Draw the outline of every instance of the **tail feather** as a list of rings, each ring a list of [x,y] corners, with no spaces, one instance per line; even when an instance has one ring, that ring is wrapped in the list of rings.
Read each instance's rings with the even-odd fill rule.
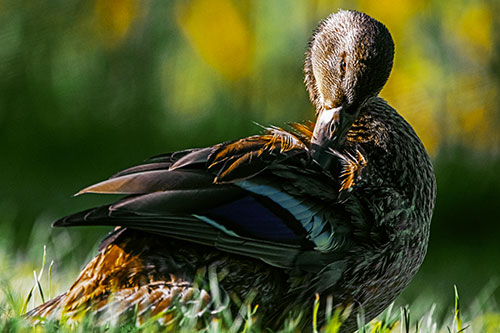
[[[143,244],[134,245],[134,238],[125,238],[122,244],[112,243],[102,250],[82,271],[76,281],[68,291],[28,312],[25,316],[35,323],[50,320],[62,320],[68,323],[77,321],[87,313],[91,313],[96,324],[107,322],[117,324],[134,317],[138,324],[142,324],[153,316],[167,325],[173,318],[172,309],[184,310],[189,303],[190,312],[201,316],[210,303],[210,295],[205,291],[193,287],[191,273],[184,276],[173,274],[177,269],[169,262],[157,263],[151,255],[135,248],[144,249]]]
[[[30,320],[35,324],[47,320],[59,320],[61,317],[62,305],[66,296],[66,293],[64,293],[50,300],[31,310],[25,314],[25,317]]]

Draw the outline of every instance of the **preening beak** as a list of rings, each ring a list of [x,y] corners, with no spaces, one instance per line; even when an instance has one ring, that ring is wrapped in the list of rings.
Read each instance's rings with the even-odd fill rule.
[[[352,124],[353,119],[346,112],[346,105],[342,105],[336,108],[328,109],[324,108],[318,116],[316,121],[311,142],[311,151],[312,157],[318,164],[324,168],[328,168],[331,162],[332,154],[328,153],[328,149],[340,150],[345,141],[347,132]]]

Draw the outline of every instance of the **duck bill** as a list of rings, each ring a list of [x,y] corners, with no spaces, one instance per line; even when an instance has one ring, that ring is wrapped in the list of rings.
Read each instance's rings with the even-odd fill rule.
[[[333,155],[327,151],[330,150],[340,150],[344,144],[347,132],[349,130],[351,123],[350,119],[345,114],[345,106],[329,109],[323,109],[318,116],[314,129],[311,141],[311,155],[314,161],[324,168],[328,168],[331,162]]]

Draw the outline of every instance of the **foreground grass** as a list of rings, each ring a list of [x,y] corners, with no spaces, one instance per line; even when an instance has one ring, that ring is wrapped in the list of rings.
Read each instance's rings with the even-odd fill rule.
[[[258,319],[258,307],[246,303],[235,316],[229,309],[210,316],[201,318],[177,311],[172,315],[176,322],[162,327],[153,319],[137,325],[133,315],[129,321],[118,324],[110,324],[96,325],[91,316],[87,316],[80,322],[76,323],[48,321],[34,326],[19,314],[13,309],[8,310],[9,305],[3,304],[3,310],[7,309],[7,313],[1,314],[0,327],[1,332],[151,332],[167,331],[172,332],[262,332],[260,331],[271,332],[270,330],[261,330]],[[442,322],[436,319],[434,305],[422,316],[415,317],[411,315],[410,307],[406,306],[398,309],[392,306],[376,319],[366,324],[362,317],[358,316],[358,333],[419,332],[439,333],[480,332],[491,333],[500,332],[500,313],[496,311],[486,311],[475,316],[466,321],[462,319],[463,313],[457,293],[454,298],[456,303],[451,315]],[[323,328],[317,325],[318,319],[316,310],[315,315],[310,327],[313,332],[325,332],[334,333],[338,331],[342,320],[342,315],[338,313],[330,314]],[[297,328],[298,318],[289,318],[284,325],[278,332],[301,332]],[[319,304],[315,303],[315,311]],[[33,296],[31,291],[27,293]],[[39,284],[35,282],[35,287]]]
[[[171,314],[176,323],[160,327],[154,319],[138,325],[133,317],[127,323],[96,325],[90,316],[78,323],[62,322],[48,322],[34,326],[22,317],[26,311],[66,290],[78,273],[80,264],[84,264],[85,260],[73,260],[64,259],[60,251],[61,246],[54,247],[54,243],[66,242],[66,248],[75,250],[79,246],[78,241],[63,239],[71,236],[62,234],[55,242],[46,232],[34,231],[38,238],[30,240],[30,249],[21,256],[16,254],[6,242],[7,237],[0,239],[0,306],[0,332],[7,332],[150,332],[162,331],[185,332],[262,332],[259,322],[259,306],[250,302],[242,304],[238,313],[232,313],[229,308],[209,316],[197,317],[185,310],[181,311],[177,310]],[[406,332],[453,333],[464,332],[483,332],[487,333],[500,332],[500,311],[491,296],[498,285],[493,282],[479,294],[473,304],[463,309],[457,289],[450,285],[450,299],[454,298],[455,304],[453,308],[445,309],[443,316],[438,309],[443,300],[435,299],[431,295],[421,298],[422,300],[408,306],[392,306],[374,320],[366,324],[362,316],[358,316],[358,333]],[[320,303],[316,302],[313,310],[315,315],[309,327],[316,332],[337,332],[343,315],[331,309],[326,316],[326,323],[322,328],[317,324],[322,321],[317,312]],[[288,319],[279,332],[298,332],[298,317]],[[49,244],[47,248],[43,243]],[[64,265],[57,263],[63,261]]]

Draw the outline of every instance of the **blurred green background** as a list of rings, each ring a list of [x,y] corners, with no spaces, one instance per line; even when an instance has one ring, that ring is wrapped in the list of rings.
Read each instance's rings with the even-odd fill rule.
[[[394,70],[382,94],[415,128],[433,158],[438,182],[438,196],[427,259],[417,277],[399,301],[412,302],[422,294],[452,302],[453,284],[457,284],[464,303],[470,303],[488,282],[500,275],[500,33],[500,2],[459,0],[347,1],[192,0],[186,1],[97,0],[75,1],[0,0],[0,244],[9,257],[21,259],[33,253],[41,253],[41,243],[49,246],[48,258],[54,259],[57,271],[80,266],[95,253],[98,240],[106,233],[106,229],[55,230],[49,227],[53,220],[71,212],[105,202],[107,198],[87,196],[76,199],[70,196],[80,189],[155,154],[196,146],[203,146],[260,132],[260,128],[253,123],[282,125],[287,122],[312,119],[314,114],[303,84],[302,64],[309,37],[319,20],[340,8],[364,11],[387,25],[395,40],[396,54]],[[67,285],[75,278],[64,276]]]

